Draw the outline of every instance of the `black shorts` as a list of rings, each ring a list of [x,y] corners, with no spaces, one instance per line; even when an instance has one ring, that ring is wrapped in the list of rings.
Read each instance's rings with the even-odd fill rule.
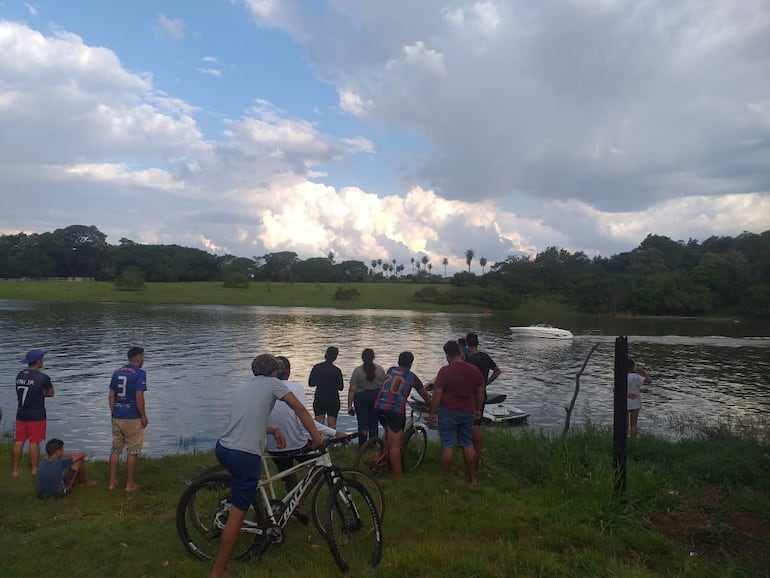
[[[327,415],[336,418],[339,413],[341,404],[339,398],[335,399],[318,399],[314,400],[313,405],[314,416],[318,416]]]
[[[388,429],[396,433],[403,431],[405,427],[406,421],[405,415],[403,413],[396,411],[377,411],[377,418],[384,428]]]

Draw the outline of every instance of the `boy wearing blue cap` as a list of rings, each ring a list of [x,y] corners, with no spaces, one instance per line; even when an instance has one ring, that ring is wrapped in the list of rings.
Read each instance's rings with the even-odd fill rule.
[[[54,396],[54,389],[50,377],[41,371],[45,351],[41,349],[31,349],[20,362],[27,365],[27,369],[23,370],[17,375],[15,383],[18,403],[16,422],[15,442],[13,449],[13,465],[12,476],[17,477],[20,471],[20,460],[25,442],[29,439],[29,451],[31,471],[32,475],[37,475],[40,453],[40,442],[46,438],[46,419],[45,398]]]

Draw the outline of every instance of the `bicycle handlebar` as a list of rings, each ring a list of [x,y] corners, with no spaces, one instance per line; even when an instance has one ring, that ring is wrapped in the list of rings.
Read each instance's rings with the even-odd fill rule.
[[[321,455],[327,452],[329,447],[333,445],[350,443],[351,441],[360,437],[362,432],[353,432],[341,437],[334,437],[324,440],[322,444],[316,448],[311,448],[309,445],[303,448],[281,454],[281,457],[293,458],[299,456],[306,456],[310,454],[316,454]]]

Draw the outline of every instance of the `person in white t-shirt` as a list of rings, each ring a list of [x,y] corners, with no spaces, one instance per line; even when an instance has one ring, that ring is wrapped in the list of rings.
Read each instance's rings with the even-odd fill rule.
[[[634,360],[629,358],[627,361],[628,374],[627,379],[627,407],[629,419],[630,434],[632,438],[636,438],[638,431],[638,418],[641,407],[641,386],[647,384],[651,383],[651,377],[644,368],[636,366]]]
[[[256,493],[261,471],[261,461],[265,448],[266,434],[276,438],[282,448],[284,440],[283,432],[278,428],[268,426],[269,415],[274,404],[279,400],[291,407],[310,433],[311,447],[321,446],[322,439],[316,428],[316,424],[304,405],[277,377],[279,362],[270,354],[261,354],[253,360],[251,366],[253,377],[238,387],[234,392],[228,425],[215,447],[215,454],[218,460],[231,473],[231,506],[226,524],[221,536],[220,548],[208,578],[218,578],[228,575],[227,563],[237,541],[241,535],[241,525]]]
[[[285,444],[281,449],[272,435],[267,437],[267,449],[279,471],[284,471],[293,466],[296,458],[301,461],[302,457],[295,458],[292,454],[308,446],[311,440],[311,436],[305,426],[291,407],[284,403],[276,403],[271,411],[268,420],[268,428],[278,428],[284,436]],[[304,401],[305,393],[303,386],[296,382],[289,381],[291,370],[290,361],[283,356],[277,356],[279,367],[277,376],[299,400]],[[322,437],[339,437],[347,435],[316,421],[315,426]],[[293,474],[283,479],[288,490],[293,488],[297,481]]]

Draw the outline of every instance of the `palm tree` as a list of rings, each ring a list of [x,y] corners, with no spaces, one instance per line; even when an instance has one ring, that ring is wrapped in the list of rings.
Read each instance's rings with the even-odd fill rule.
[[[327,257],[329,261],[333,264],[334,262],[334,253],[331,251],[329,251]]]
[[[444,265],[445,271],[445,278],[447,275],[448,258],[444,257],[442,263]]]
[[[473,259],[475,255],[475,253],[473,249],[468,249],[465,254],[466,258],[466,262],[468,266],[468,272],[470,272],[470,267]]]
[[[429,261],[429,257],[427,255],[423,255],[421,261],[423,265],[423,269],[425,269],[426,268]]]
[[[412,267],[412,275],[414,272],[414,265],[415,261],[414,257],[411,257],[410,260]]]
[[[429,272],[432,272],[433,265],[432,263],[428,263],[428,268]]]
[[[479,263],[482,268],[482,275],[484,275],[485,267],[487,263],[487,259],[485,257],[481,257],[479,260]]]
[[[372,270],[372,274],[373,276],[376,272],[377,262],[374,258],[371,262]]]

